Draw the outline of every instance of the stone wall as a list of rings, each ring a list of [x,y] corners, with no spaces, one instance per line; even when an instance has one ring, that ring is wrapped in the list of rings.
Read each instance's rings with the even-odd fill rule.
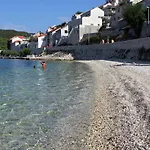
[[[30,49],[31,53],[31,54],[35,54],[38,55],[42,53],[43,51],[43,49],[39,48],[32,48]]]
[[[146,21],[143,25],[142,32],[141,31],[141,35],[142,39],[144,37],[150,37],[150,24],[146,24],[148,23]]]
[[[63,52],[67,53],[71,53],[75,60],[89,60],[108,59],[112,58],[125,59],[131,59],[136,60],[140,58],[141,59],[144,57],[144,59],[150,59],[150,38],[142,38],[140,39],[130,40],[126,41],[113,43],[107,44],[100,44],[86,45],[68,46],[54,47],[50,49],[47,50],[47,53],[51,53],[60,51]],[[143,55],[143,56],[139,56],[139,55]],[[144,49],[141,48],[144,47]],[[146,56],[145,54],[146,52]]]

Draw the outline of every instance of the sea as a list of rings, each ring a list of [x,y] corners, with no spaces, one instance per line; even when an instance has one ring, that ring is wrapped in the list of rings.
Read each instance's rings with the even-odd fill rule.
[[[89,67],[83,63],[72,61],[47,61],[47,69],[42,69],[40,61],[34,60],[5,59],[0,59],[0,150],[70,150],[74,150],[85,149],[86,141],[86,137],[91,123],[94,91],[93,90],[93,73]]]

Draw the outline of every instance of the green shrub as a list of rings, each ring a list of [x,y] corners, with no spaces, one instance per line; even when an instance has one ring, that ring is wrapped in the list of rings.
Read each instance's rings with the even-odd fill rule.
[[[30,55],[30,49],[26,48],[25,48],[21,51],[20,52],[20,56],[25,57],[28,55]]]
[[[96,37],[91,37],[90,39],[90,43],[93,44],[98,44],[102,41],[101,40],[99,36],[94,36]]]
[[[19,53],[17,51],[13,50],[3,50],[1,53],[2,56],[19,56]]]

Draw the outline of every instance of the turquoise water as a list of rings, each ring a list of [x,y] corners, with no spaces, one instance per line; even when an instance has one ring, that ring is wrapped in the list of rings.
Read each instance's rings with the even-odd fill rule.
[[[47,62],[47,69],[42,69],[41,66],[40,61],[18,60],[14,60],[0,59],[0,150],[10,150],[43,149],[79,149],[80,146],[84,150],[84,146],[81,142],[86,134],[88,127],[90,123],[92,104],[92,73],[88,67],[84,64],[76,62]],[[35,64],[36,69],[32,68]]]

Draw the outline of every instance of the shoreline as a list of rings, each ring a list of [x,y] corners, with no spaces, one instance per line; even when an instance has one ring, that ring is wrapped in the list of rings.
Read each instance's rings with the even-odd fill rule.
[[[149,102],[150,94],[150,64],[146,65],[146,64],[141,65],[139,64],[127,64],[121,65],[124,63],[119,62],[115,62],[100,60],[96,61],[79,61],[85,63],[90,66],[94,73],[95,79],[95,97],[93,102],[94,104],[92,123],[89,129],[89,136],[87,142],[87,146],[88,144],[90,150],[101,149],[106,150],[119,149],[150,149],[150,142],[149,144],[150,136],[149,120],[150,110],[150,106]]]
[[[49,54],[41,56],[37,56],[31,55],[24,57],[18,57],[20,56],[15,57],[11,56],[0,56],[0,59],[17,59],[32,60],[56,60],[57,62],[57,60],[61,61],[66,60],[70,61],[74,60],[73,56],[69,53],[57,52],[53,54]]]

